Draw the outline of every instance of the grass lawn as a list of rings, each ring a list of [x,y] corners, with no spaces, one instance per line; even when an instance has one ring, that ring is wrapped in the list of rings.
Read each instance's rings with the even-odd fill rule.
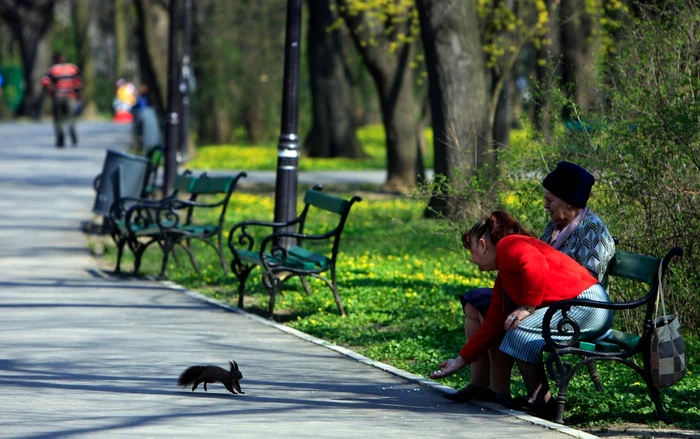
[[[207,145],[198,147],[198,156],[188,163],[188,168],[204,170],[230,169],[251,171],[256,170],[275,170],[277,163],[277,143],[270,143],[261,145]],[[386,169],[386,159],[385,134],[382,125],[371,125],[358,129],[358,138],[364,150],[368,154],[368,158],[355,160],[345,158],[323,159],[308,159],[303,157],[299,162],[299,170],[305,171],[353,170],[368,169]],[[432,168],[433,164],[432,139],[432,129],[428,128],[424,131],[427,145],[427,150],[424,156],[427,168]]]
[[[339,316],[330,290],[319,281],[312,281],[313,294],[307,298],[297,280],[287,283],[276,305],[276,319],[302,331],[352,349],[364,355],[425,377],[444,359],[455,356],[464,342],[463,319],[458,296],[468,288],[492,285],[493,275],[480,272],[466,259],[467,255],[455,238],[436,232],[434,222],[422,219],[422,204],[408,199],[374,194],[362,194],[365,199],[353,207],[343,237],[338,261],[340,293],[348,313],[347,319]],[[600,364],[605,393],[596,392],[589,378],[582,372],[570,385],[566,416],[566,424],[585,427],[634,422],[656,425],[653,408],[644,385],[627,367],[615,364]],[[215,298],[235,305],[237,282],[231,277],[225,277],[211,250],[202,246],[195,251],[200,258],[201,277],[194,272],[183,253],[179,266],[173,261],[167,271],[171,280]],[[685,333],[690,371],[681,383],[662,392],[667,410],[678,428],[700,429],[700,378],[696,353],[700,346],[698,336]],[[271,219],[274,212],[272,194],[235,193],[231,202],[229,225],[245,219]],[[266,307],[268,297],[260,284],[260,271],[254,271],[248,283],[251,291],[246,295],[246,310],[261,313]],[[146,274],[157,274],[161,256],[157,248],[146,252],[143,269]],[[469,381],[469,367],[442,382],[459,389]],[[512,391],[514,395],[524,394],[524,387],[518,373],[514,368]],[[115,248],[105,240],[105,259],[114,262]],[[323,228],[322,220],[310,225],[313,230]]]

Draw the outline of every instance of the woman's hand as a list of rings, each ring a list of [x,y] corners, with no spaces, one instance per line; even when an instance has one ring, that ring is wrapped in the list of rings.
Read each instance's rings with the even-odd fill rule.
[[[451,375],[455,373],[465,366],[466,364],[460,355],[459,357],[453,359],[449,359],[445,361],[440,364],[440,370],[431,373],[429,377],[432,379],[441,379]]]
[[[531,313],[527,310],[521,307],[515,310],[510,314],[508,316],[505,321],[504,326],[505,330],[513,329],[517,328],[521,321],[528,317]]]

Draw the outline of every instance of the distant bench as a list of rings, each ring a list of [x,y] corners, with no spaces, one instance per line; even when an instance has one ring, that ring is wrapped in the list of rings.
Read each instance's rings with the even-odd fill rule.
[[[310,288],[307,280],[308,276],[320,279],[332,290],[340,315],[346,315],[336,281],[336,263],[338,255],[340,239],[351,208],[355,202],[361,201],[360,197],[354,196],[348,200],[322,192],[321,186],[317,186],[305,193],[303,210],[298,217],[287,222],[280,223],[262,221],[244,221],[234,225],[229,234],[228,245],[233,256],[230,269],[239,281],[238,294],[238,307],[242,308],[246,282],[251,271],[257,267],[263,268],[262,281],[269,293],[268,314],[272,315],[275,305],[276,297],[283,283],[293,277],[299,277],[306,293],[310,295]],[[313,218],[314,222],[324,221],[319,218],[323,212],[330,213],[336,219],[330,219],[325,225],[324,232],[315,234],[305,233],[306,221]],[[330,272],[330,279],[323,273]],[[259,242],[256,246],[256,237]]]

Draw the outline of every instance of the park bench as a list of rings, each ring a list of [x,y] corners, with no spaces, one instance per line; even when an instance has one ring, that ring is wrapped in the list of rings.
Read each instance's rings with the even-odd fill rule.
[[[346,315],[338,289],[336,278],[336,268],[340,239],[350,210],[354,203],[362,199],[355,195],[349,200],[323,193],[321,186],[316,186],[305,193],[303,210],[299,216],[287,222],[244,221],[234,225],[229,234],[228,244],[233,256],[230,269],[239,281],[238,294],[238,307],[242,308],[246,282],[251,271],[258,266],[262,269],[262,283],[269,293],[268,313],[271,317],[274,309],[276,297],[284,283],[290,278],[299,277],[307,296],[311,293],[307,277],[320,278],[331,290],[341,316]],[[314,222],[324,223],[324,231],[320,233],[305,233],[306,222],[313,217]],[[331,213],[331,219],[327,219],[323,212]],[[330,279],[325,275],[330,272]],[[256,247],[256,239],[260,240]]]
[[[139,274],[142,257],[145,251],[154,244],[158,245],[162,252],[160,276],[164,278],[169,258],[177,246],[185,250],[195,270],[199,273],[199,268],[191,246],[191,240],[200,240],[214,249],[226,275],[228,270],[223,250],[223,229],[225,217],[230,198],[240,178],[245,177],[246,173],[240,173],[234,176],[222,176],[212,177],[204,173],[196,177],[188,171],[175,177],[172,194],[159,200],[122,198],[114,204],[110,214],[112,234],[118,250],[116,272],[120,272],[124,247],[128,246],[134,255],[134,275]],[[205,217],[210,219],[202,223],[195,220],[195,211],[206,211]],[[200,201],[199,196],[208,196],[207,201]],[[189,194],[188,198],[184,199],[183,194]]]
[[[628,366],[638,373],[646,384],[659,419],[668,423],[670,419],[664,410],[658,389],[653,384],[651,373],[650,357],[653,322],[659,286],[667,274],[669,263],[674,258],[683,254],[682,248],[674,247],[661,259],[649,256],[622,251],[617,251],[608,266],[607,272],[611,282],[618,282],[625,288],[633,288],[635,297],[637,291],[643,291],[636,300],[608,303],[575,299],[559,302],[550,306],[543,319],[543,334],[545,341],[545,352],[549,352],[546,362],[547,371],[558,387],[556,422],[563,423],[563,416],[569,382],[576,372],[584,366],[588,367],[595,386],[598,391],[603,390],[599,373],[595,367],[595,363],[601,361],[619,362]],[[582,340],[579,336],[579,324],[568,317],[567,312],[576,305],[615,310],[615,312],[626,312],[623,310],[636,310],[640,313],[644,312],[641,335],[626,333],[615,329],[597,340]],[[550,328],[552,318],[559,311],[563,318],[555,330]],[[554,340],[553,336],[570,336],[567,342]],[[578,361],[575,365],[571,365],[572,358]],[[661,277],[658,273],[661,264]]]

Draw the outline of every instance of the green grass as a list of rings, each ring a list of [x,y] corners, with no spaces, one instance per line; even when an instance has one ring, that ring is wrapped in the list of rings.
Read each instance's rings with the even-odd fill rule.
[[[423,376],[436,369],[440,361],[455,356],[464,342],[463,321],[458,295],[471,287],[492,285],[492,275],[479,272],[467,259],[457,240],[435,232],[435,223],[421,218],[422,205],[402,198],[365,199],[353,208],[344,233],[338,262],[340,291],[348,314],[348,318],[340,318],[330,290],[319,281],[312,281],[313,295],[306,296],[297,280],[287,283],[276,305],[276,318],[294,328],[357,351],[371,358]],[[566,416],[568,425],[588,426],[628,422],[654,423],[653,407],[639,378],[623,365],[601,364],[600,368],[606,392],[596,393],[586,373],[580,373],[570,384]],[[228,303],[236,304],[235,290],[238,284],[232,277],[225,277],[211,250],[201,247],[196,250],[201,262],[202,276],[196,275],[183,253],[179,264],[171,263],[168,273],[171,280]],[[700,429],[700,378],[697,372],[698,362],[693,353],[700,349],[700,342],[696,336],[685,334],[689,355],[689,373],[681,383],[662,392],[666,407],[678,428]],[[237,193],[232,197],[229,225],[244,219],[271,219],[273,215],[272,196]],[[260,284],[260,272],[256,269],[249,280],[250,293],[246,297],[246,309],[257,313],[266,309],[267,296]],[[144,272],[157,274],[161,256],[157,248],[146,252]],[[459,389],[469,381],[469,367],[442,382]],[[512,391],[514,395],[524,394],[524,385],[514,368]],[[107,246],[107,257],[114,261],[114,247]],[[318,231],[324,222],[322,218],[311,226]]]
[[[195,169],[208,170],[227,169],[251,171],[256,170],[275,170],[277,165],[277,145],[272,143],[261,145],[207,145],[198,147],[198,156],[188,163],[188,167]],[[364,159],[335,158],[331,159],[301,157],[298,168],[302,171],[380,169],[386,169],[386,153],[384,129],[380,124],[358,128],[358,137],[362,146],[368,157]],[[426,166],[431,169],[433,163],[432,140],[432,131],[429,127],[425,132],[428,149],[425,154]]]

